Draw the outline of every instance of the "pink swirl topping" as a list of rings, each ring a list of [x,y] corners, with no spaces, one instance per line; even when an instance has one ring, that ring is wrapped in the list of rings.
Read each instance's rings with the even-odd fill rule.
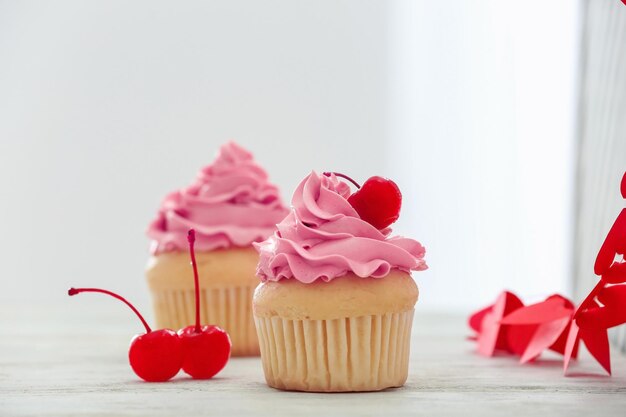
[[[187,251],[187,232],[192,227],[196,232],[196,250],[207,251],[234,246],[247,246],[267,238],[275,229],[275,225],[284,218],[288,211],[281,201],[277,187],[269,182],[267,172],[255,162],[251,153],[233,142],[229,142],[221,147],[214,163],[200,170],[197,180],[189,187],[173,192],[166,196],[156,217],[149,226],[147,234],[152,240],[151,252],[156,254],[172,251]]]
[[[425,270],[427,266],[424,260],[425,249],[420,243],[414,240],[397,236],[391,237],[389,228],[381,231],[359,218],[357,213],[347,201],[350,191],[349,186],[333,175],[327,177],[313,172],[299,184],[292,198],[292,208],[290,214],[279,224],[274,235],[265,241],[254,245],[260,253],[260,260],[257,269],[257,275],[264,281],[294,278],[304,283],[310,283],[319,279],[329,281],[350,271],[360,277],[369,277],[380,278],[385,276],[393,269],[399,269],[407,272]]]

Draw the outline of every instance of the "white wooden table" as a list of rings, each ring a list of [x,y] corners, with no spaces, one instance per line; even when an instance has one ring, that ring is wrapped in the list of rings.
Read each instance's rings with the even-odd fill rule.
[[[520,366],[510,356],[488,359],[475,355],[473,343],[463,340],[468,333],[463,316],[428,315],[417,310],[414,327],[409,380],[403,388],[376,393],[322,394],[283,392],[265,386],[259,358],[233,359],[219,376],[209,381],[194,381],[180,375],[173,382],[154,384],[140,382],[128,367],[126,356],[128,343],[133,333],[141,329],[131,314],[114,303],[72,299],[56,307],[29,310],[25,307],[0,306],[0,416],[26,415],[41,416],[145,416],[256,415],[287,416],[314,415],[319,417],[346,416],[462,415],[468,416],[510,415],[556,416],[626,415],[626,360],[615,352],[613,356],[614,377],[601,376],[599,368],[586,356],[574,367],[577,377],[562,377],[560,360],[555,355],[530,366]]]

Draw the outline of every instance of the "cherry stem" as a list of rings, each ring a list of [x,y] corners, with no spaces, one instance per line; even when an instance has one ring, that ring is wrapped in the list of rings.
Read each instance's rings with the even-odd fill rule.
[[[135,313],[142,323],[145,328],[147,334],[148,333],[152,332],[150,327],[144,318],[136,308],[128,301],[123,297],[117,294],[107,290],[96,288],[73,288],[73,287],[68,290],[68,295],[73,296],[85,292],[89,292],[100,293],[108,295],[117,299],[123,302]]]
[[[197,264],[195,256],[194,246],[195,240],[195,229],[189,229],[187,238],[189,245],[189,249],[194,276],[195,296],[196,317],[195,332],[199,333],[201,332],[200,317],[200,299],[199,295],[200,291],[199,284],[199,278],[197,268]]]
[[[353,184],[357,189],[360,189],[361,187],[357,182],[350,177],[344,174],[336,172],[324,172],[323,175],[328,176],[329,176],[332,174],[336,176],[347,180]]]

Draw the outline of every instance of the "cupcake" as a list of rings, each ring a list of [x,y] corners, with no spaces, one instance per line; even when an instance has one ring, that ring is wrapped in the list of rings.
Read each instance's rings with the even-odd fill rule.
[[[389,224],[398,218],[401,196],[394,182],[377,177],[369,179],[358,192],[351,194],[349,185],[333,174],[318,175],[314,171],[300,183],[293,195],[291,212],[277,227],[277,231],[268,240],[255,245],[260,255],[257,274],[262,281],[254,293],[253,312],[259,340],[263,367],[267,384],[278,389],[318,392],[372,391],[402,386],[407,379],[411,328],[418,289],[410,273],[426,269],[424,247],[415,240],[391,235]]]
[[[259,348],[251,310],[251,302],[254,289],[259,282],[254,273],[259,257],[251,243],[262,241],[272,234],[277,223],[283,219],[288,211],[281,200],[277,187],[269,182],[267,172],[255,162],[251,153],[233,142],[222,145],[214,162],[200,171],[195,182],[188,187],[171,193],[164,199],[156,217],[149,226],[147,234],[151,240],[151,257],[148,263],[146,274],[153,301],[157,328],[182,328],[194,322],[194,285],[189,264],[187,233],[192,227],[196,232],[196,254],[202,301],[201,322],[217,325],[225,329],[232,339],[232,356],[259,355]]]

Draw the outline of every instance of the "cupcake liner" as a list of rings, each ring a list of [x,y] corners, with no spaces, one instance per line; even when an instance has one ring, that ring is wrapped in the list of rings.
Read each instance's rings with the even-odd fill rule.
[[[259,346],[253,320],[251,305],[254,286],[239,286],[241,287],[201,289],[200,312],[202,324],[208,324],[217,325],[227,331],[231,339],[232,345],[231,356],[252,356],[259,355]],[[193,289],[174,290],[170,289],[152,289],[153,302],[157,327],[177,330],[195,323],[195,294]]]
[[[276,317],[254,317],[259,339],[262,362],[266,380],[269,385],[278,389],[319,392],[374,391],[403,385],[407,378],[411,328],[414,310],[404,312],[327,320],[293,320]]]

